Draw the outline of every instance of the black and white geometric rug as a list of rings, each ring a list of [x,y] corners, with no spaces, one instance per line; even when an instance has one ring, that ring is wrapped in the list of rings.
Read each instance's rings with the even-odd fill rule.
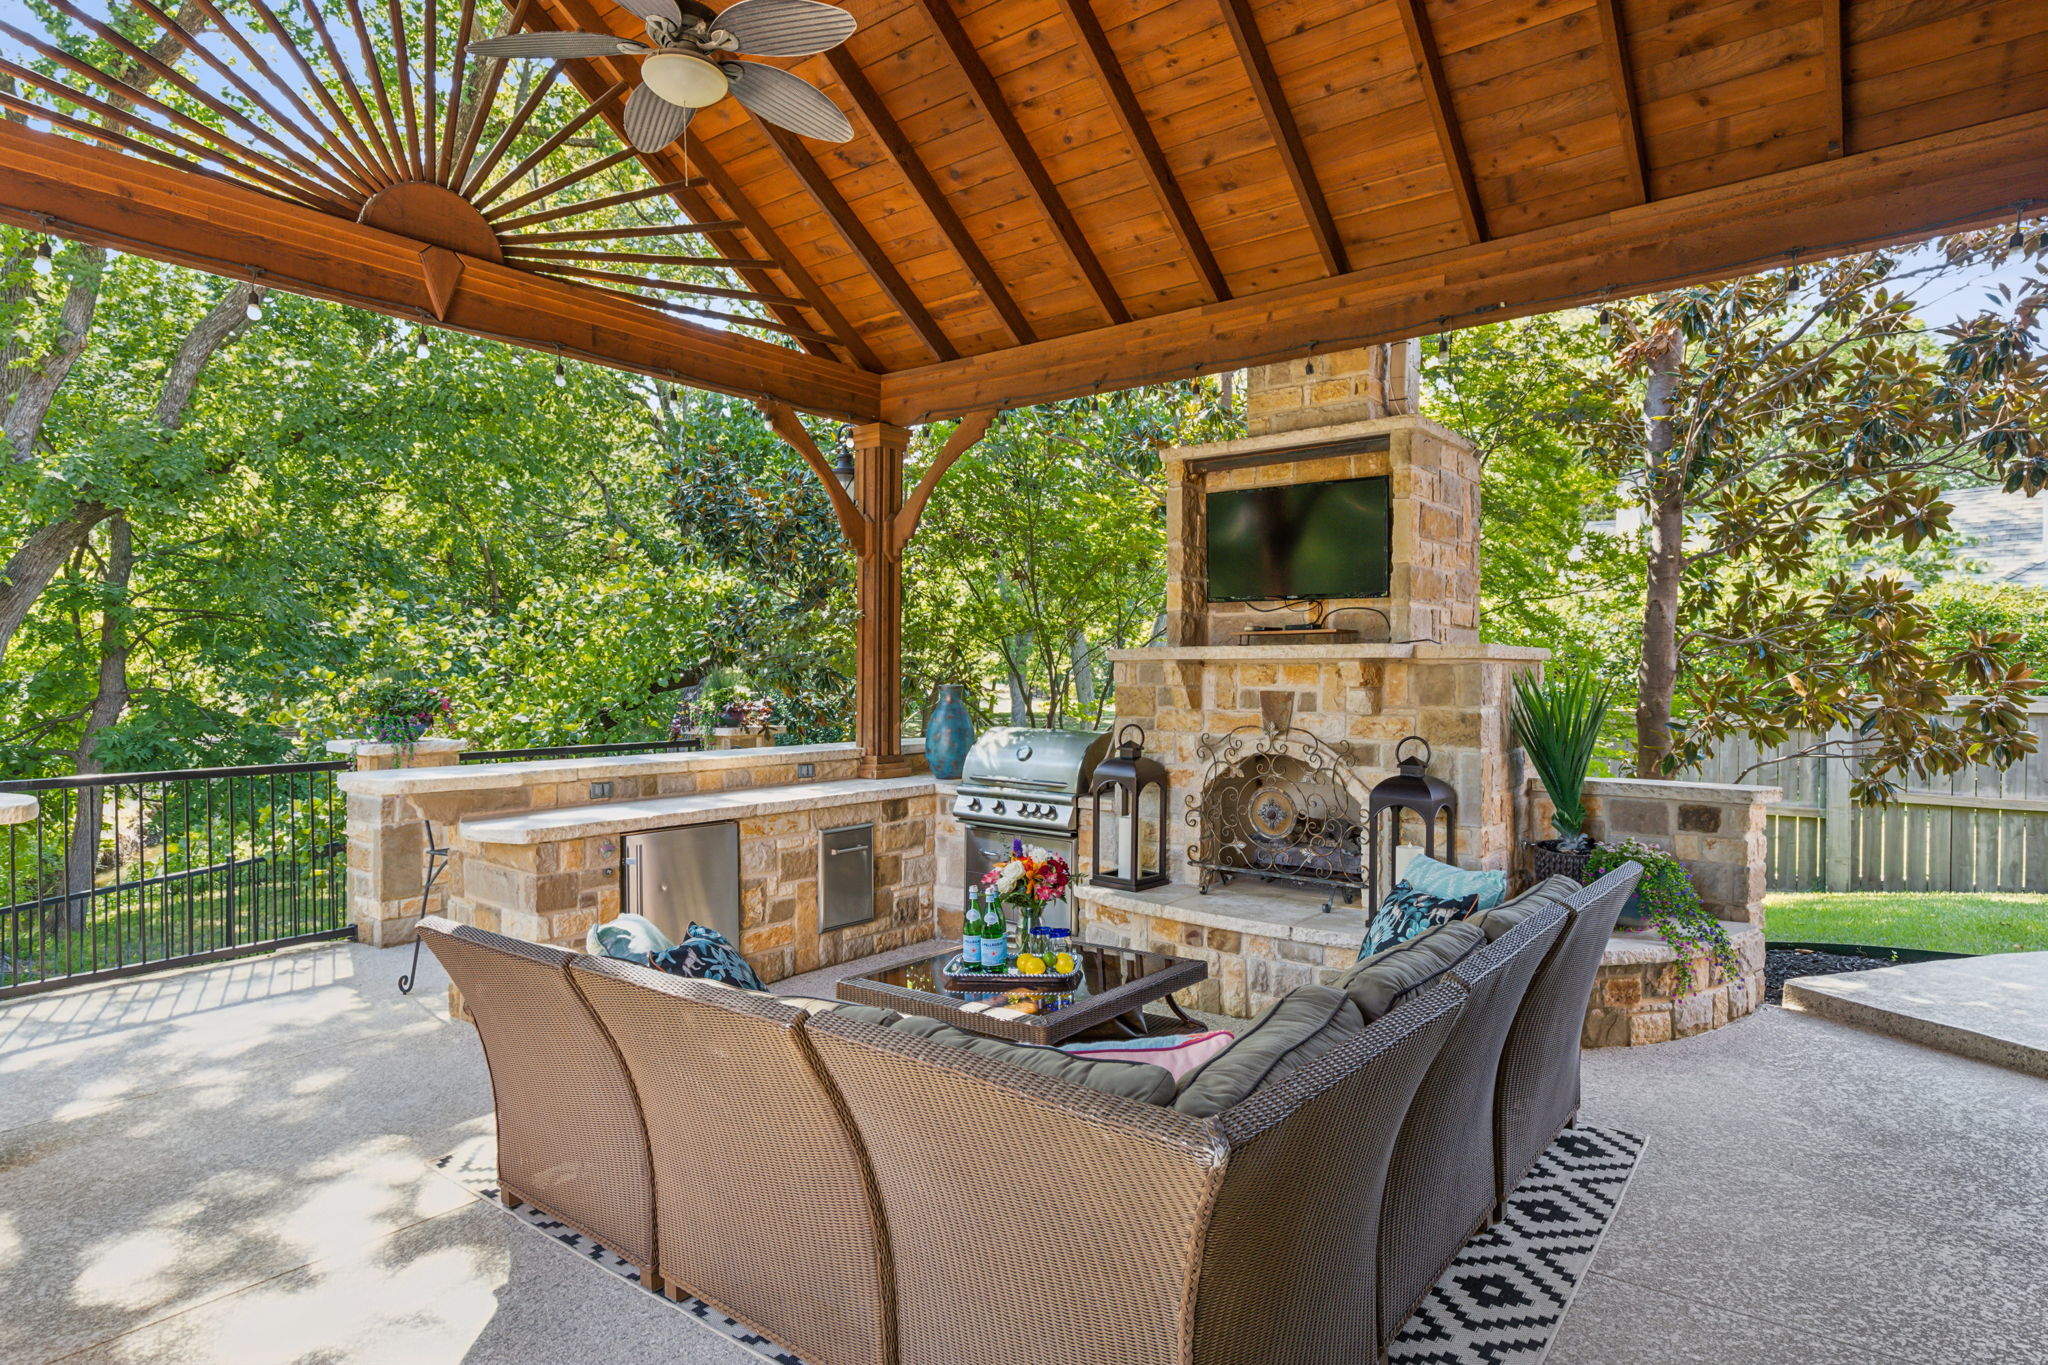
[[[1623,1194],[1645,1144],[1642,1138],[1615,1130],[1581,1126],[1562,1133],[1511,1195],[1503,1221],[1471,1238],[1398,1335],[1389,1352],[1390,1365],[1536,1365],[1544,1356]]]
[[[1539,1365],[1625,1190],[1644,1145],[1642,1138],[1616,1130],[1582,1127],[1564,1132],[1516,1189],[1503,1222],[1471,1238],[1389,1349],[1389,1365]],[[483,1136],[438,1161],[438,1169],[498,1209],[493,1140]],[[672,1306],[775,1365],[804,1365],[804,1361],[698,1299],[684,1298]],[[638,1275],[626,1262],[574,1230],[525,1206],[504,1211],[614,1274],[637,1283]]]

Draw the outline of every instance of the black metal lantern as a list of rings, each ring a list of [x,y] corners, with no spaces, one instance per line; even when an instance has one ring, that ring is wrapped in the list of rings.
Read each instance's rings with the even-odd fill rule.
[[[1453,786],[1426,773],[1433,752],[1427,742],[1414,734],[1400,741],[1395,748],[1397,774],[1376,784],[1369,793],[1366,832],[1368,865],[1366,877],[1369,913],[1377,910],[1380,888],[1379,866],[1381,853],[1380,826],[1382,812],[1391,812],[1384,849],[1388,867],[1393,865],[1404,812],[1413,812],[1422,822],[1424,856],[1436,857],[1436,823],[1439,813],[1445,817],[1443,862],[1454,861],[1457,796]],[[1410,743],[1422,745],[1422,756],[1402,758],[1402,752]]]
[[[1134,723],[1120,729],[1115,750],[1096,765],[1091,786],[1093,832],[1091,838],[1092,885],[1126,890],[1143,890],[1167,884],[1168,775],[1165,766],[1143,754],[1144,730]],[[1105,826],[1114,822],[1113,859],[1105,861],[1103,850]]]

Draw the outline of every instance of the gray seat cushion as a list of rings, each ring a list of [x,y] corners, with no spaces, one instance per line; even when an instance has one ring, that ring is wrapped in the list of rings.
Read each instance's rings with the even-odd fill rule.
[[[1263,1013],[1223,1051],[1187,1077],[1172,1105],[1179,1111],[1207,1118],[1237,1105],[1263,1086],[1276,1083],[1308,1066],[1363,1031],[1365,1024],[1356,1007],[1343,991],[1327,986],[1305,986],[1295,989]]]
[[[1488,943],[1498,939],[1535,910],[1547,905],[1560,904],[1585,888],[1571,878],[1559,875],[1551,877],[1517,896],[1494,907],[1476,912],[1464,921],[1483,929]]]
[[[1488,941],[1485,933],[1470,919],[1444,924],[1363,960],[1339,979],[1338,985],[1358,1009],[1364,1022],[1370,1023],[1395,1008],[1414,992],[1429,985]]]
[[[1108,1059],[1092,1060],[1053,1048],[980,1036],[932,1019],[916,1016],[902,1016],[888,1026],[894,1030],[1104,1092],[1147,1103],[1164,1106],[1174,1102],[1176,1078],[1165,1068],[1144,1063]]]

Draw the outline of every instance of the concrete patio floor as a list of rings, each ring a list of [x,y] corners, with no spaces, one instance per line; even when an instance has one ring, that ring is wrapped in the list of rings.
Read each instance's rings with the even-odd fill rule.
[[[0,1361],[360,1365],[603,1362],[751,1365],[758,1359],[474,1198],[431,1169],[432,1161],[490,1126],[489,1088],[472,1029],[446,1019],[442,980],[429,958],[420,991],[406,1000],[392,986],[410,954],[341,944],[19,1001],[0,1012]],[[1694,1040],[1588,1056],[1586,1120],[1645,1134],[1650,1148],[1549,1358],[1556,1365],[1732,1359],[1757,1362],[2042,1360],[2048,1315],[2038,1282],[2048,1251],[2048,1082],[1773,1007],[1753,1019]]]

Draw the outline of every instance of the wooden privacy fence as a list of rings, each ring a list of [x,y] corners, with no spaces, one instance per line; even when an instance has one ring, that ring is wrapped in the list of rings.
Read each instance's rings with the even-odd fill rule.
[[[1758,747],[1746,739],[1729,741],[1714,758],[1688,774],[1709,782],[1745,782],[1783,787],[1785,801],[1769,809],[1769,879],[1773,891],[1848,890],[2048,892],[2048,702],[2030,707],[2030,727],[2041,743],[2036,752],[2005,772],[1983,765],[1947,777],[1909,784],[1904,794],[1882,808],[1861,807],[1850,800],[1854,759],[1812,756],[1786,759],[1740,776],[1760,758]],[[1795,735],[1789,742],[1760,756],[1795,754],[1813,741],[1811,735]]]

